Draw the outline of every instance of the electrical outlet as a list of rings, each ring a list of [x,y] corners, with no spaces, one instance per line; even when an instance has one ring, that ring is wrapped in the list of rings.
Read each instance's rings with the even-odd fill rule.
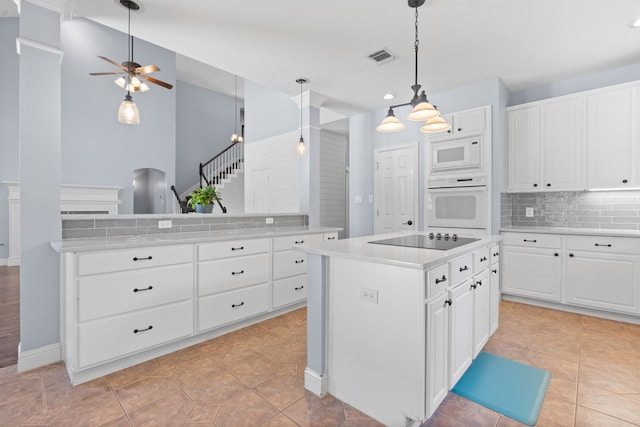
[[[267,218],[266,219],[266,224],[273,224],[274,222],[274,218],[270,217],[269,217]]]
[[[378,304],[378,291],[376,290],[361,287],[360,290],[360,300],[368,302],[375,304]]]
[[[525,212],[526,217],[533,217],[534,215],[534,211],[533,207],[526,207]]]
[[[158,223],[158,227],[159,229],[163,229],[172,228],[172,220],[159,220]]]

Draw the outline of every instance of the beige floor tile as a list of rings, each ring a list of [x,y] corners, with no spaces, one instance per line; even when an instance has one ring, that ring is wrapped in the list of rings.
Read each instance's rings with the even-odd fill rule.
[[[181,391],[169,395],[155,401],[128,414],[136,427],[164,427],[181,426],[187,421],[192,410],[195,404]]]
[[[149,405],[155,401],[163,399],[180,391],[180,388],[173,379],[166,377],[149,377],[130,384],[117,390],[115,393],[122,406],[128,414],[139,408]]]
[[[638,425],[629,423],[620,419],[609,416],[578,405],[576,416],[576,426],[583,427],[632,427]]]
[[[232,399],[221,406],[214,420],[216,426],[221,427],[249,427],[258,426],[269,420],[279,412],[276,409],[250,389]]]
[[[282,412],[296,422],[299,426],[304,427],[314,426],[315,427],[337,427],[345,421],[344,406],[339,400],[329,395],[319,398],[306,390],[305,396]]]
[[[305,396],[304,380],[300,377],[294,376],[274,376],[259,384],[254,387],[255,391],[277,409],[281,411],[288,407]]]
[[[579,381],[578,388],[578,405],[601,413],[615,418],[619,418],[630,423],[640,425],[640,403],[619,394],[583,383]]]
[[[85,427],[101,426],[104,424],[115,421],[123,417],[125,414],[115,396],[111,391],[94,396],[72,406],[48,425],[51,427],[58,427],[81,426]]]

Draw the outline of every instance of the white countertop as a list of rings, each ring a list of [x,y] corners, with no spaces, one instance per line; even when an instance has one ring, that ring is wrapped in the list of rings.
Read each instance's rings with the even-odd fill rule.
[[[377,240],[379,240],[413,234],[429,234],[425,232],[399,232],[324,242],[319,245],[301,245],[293,248],[311,254],[335,257],[340,257],[363,261],[381,263],[403,267],[424,270],[428,270],[457,257],[470,253],[479,248],[498,243],[500,236],[486,236],[477,241],[447,251],[431,249],[412,248],[368,243]]]
[[[536,233],[551,234],[576,235],[602,236],[617,237],[640,237],[640,231],[634,230],[599,229],[585,228],[553,227],[530,227],[522,226],[520,227],[510,226],[508,227],[501,227],[500,232]]]
[[[323,227],[305,227],[291,227],[229,230],[225,231],[155,234],[142,236],[124,236],[101,238],[68,239],[61,241],[51,242],[51,247],[59,253],[72,252],[80,252],[111,249],[117,249],[178,244],[189,244],[213,241],[224,241],[251,238],[265,238],[301,234],[324,233],[341,231],[341,228]]]

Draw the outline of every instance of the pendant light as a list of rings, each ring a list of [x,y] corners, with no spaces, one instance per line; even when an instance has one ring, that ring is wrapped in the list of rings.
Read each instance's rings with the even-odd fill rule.
[[[300,138],[296,146],[297,153],[301,156],[305,154],[306,150],[306,146],[303,138],[302,131],[302,118],[303,116],[302,111],[303,107],[302,92],[302,85],[308,83],[308,79],[304,78],[299,78],[295,81],[300,84]]]
[[[412,112],[406,117],[411,121],[426,121],[425,125],[421,127],[421,132],[437,132],[447,130],[450,126],[445,120],[440,117],[440,112],[428,100],[424,90],[419,94],[421,86],[418,82],[418,55],[419,49],[418,26],[418,8],[424,4],[425,0],[408,0],[409,7],[415,8],[415,38],[414,42],[415,58],[415,79],[414,83],[411,87],[414,93],[412,100],[402,104],[393,105],[389,108],[388,113],[376,130],[383,133],[402,131],[406,126],[394,115],[393,108],[409,105],[413,107]]]
[[[232,135],[231,138],[231,142],[235,144],[243,141],[243,137],[240,135],[238,135],[238,125],[237,121],[238,105],[237,84],[237,75],[235,75],[235,98],[234,119],[234,127],[235,131]]]
[[[118,113],[118,121],[122,123],[129,124],[139,124],[140,120],[138,109],[136,105],[133,101],[129,91],[127,94],[121,104]]]

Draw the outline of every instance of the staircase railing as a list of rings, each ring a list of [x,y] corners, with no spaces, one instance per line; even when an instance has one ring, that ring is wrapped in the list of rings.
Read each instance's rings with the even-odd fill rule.
[[[204,163],[200,163],[199,168],[200,186],[218,185],[228,176],[232,174],[240,168],[244,160],[244,144],[240,143],[234,143],[213,158]]]

